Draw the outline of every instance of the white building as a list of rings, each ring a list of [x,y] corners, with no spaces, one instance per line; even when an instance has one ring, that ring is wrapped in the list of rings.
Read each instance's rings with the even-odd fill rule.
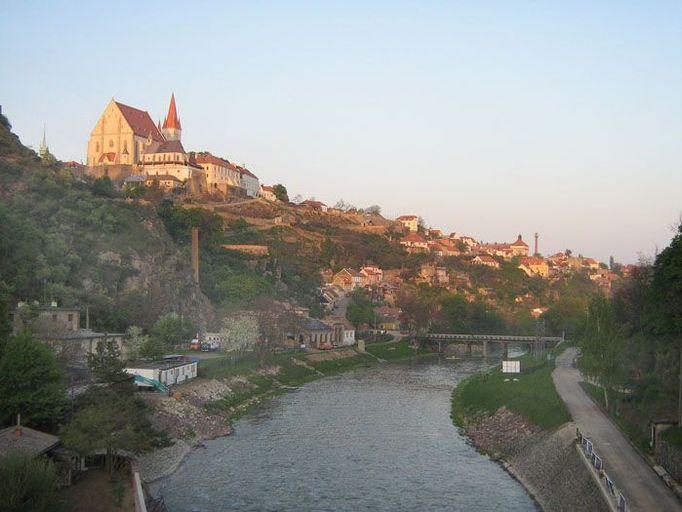
[[[158,362],[140,362],[132,363],[125,369],[126,373],[133,375],[137,375],[153,381],[157,381],[167,386],[179,384],[187,380],[197,377],[197,363],[184,358],[172,356],[166,356],[166,360]],[[136,383],[144,387],[144,383]]]
[[[252,197],[258,197],[260,191],[260,187],[258,178],[252,173],[247,169],[243,167],[237,166],[237,170],[239,171],[241,179],[241,187],[245,189],[247,196]]]

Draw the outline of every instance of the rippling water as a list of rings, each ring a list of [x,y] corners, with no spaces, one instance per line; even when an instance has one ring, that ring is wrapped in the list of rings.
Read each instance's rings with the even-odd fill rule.
[[[154,491],[161,491],[170,512],[207,511],[458,511],[535,511],[537,507],[521,486],[488,457],[478,454],[457,431],[449,417],[451,392],[458,381],[481,367],[481,361],[446,361],[439,363],[389,364],[316,381],[265,405],[235,423],[235,435],[205,443],[207,448],[195,450],[175,474],[154,487]]]

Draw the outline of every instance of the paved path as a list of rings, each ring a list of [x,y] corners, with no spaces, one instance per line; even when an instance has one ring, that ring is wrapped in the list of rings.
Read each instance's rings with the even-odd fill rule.
[[[583,433],[593,441],[597,453],[603,457],[606,471],[620,488],[624,489],[623,493],[627,500],[628,510],[645,512],[656,511],[682,511],[682,506],[672,492],[654,472],[629,443],[623,435],[592,401],[578,384],[583,380],[578,370],[571,366],[577,352],[575,348],[569,348],[556,359],[557,368],[553,372],[554,383],[559,394],[566,404],[575,422]]]

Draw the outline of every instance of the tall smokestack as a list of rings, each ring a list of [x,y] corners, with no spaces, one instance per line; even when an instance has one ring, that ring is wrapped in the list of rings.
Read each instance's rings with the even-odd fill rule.
[[[536,232],[535,231],[534,237],[535,241],[534,248],[534,256],[535,256],[539,255],[538,246],[538,242],[539,234]]]
[[[197,227],[192,227],[192,243],[191,262],[194,280],[198,285],[199,281],[199,231]]]

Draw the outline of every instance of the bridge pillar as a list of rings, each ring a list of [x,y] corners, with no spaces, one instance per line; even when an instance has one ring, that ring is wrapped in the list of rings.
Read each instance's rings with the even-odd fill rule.
[[[441,353],[442,353],[442,343],[439,339],[438,344],[438,352]]]
[[[483,354],[484,358],[488,359],[488,341],[483,340]]]
[[[508,343],[503,343],[503,358],[504,360],[508,359]]]

